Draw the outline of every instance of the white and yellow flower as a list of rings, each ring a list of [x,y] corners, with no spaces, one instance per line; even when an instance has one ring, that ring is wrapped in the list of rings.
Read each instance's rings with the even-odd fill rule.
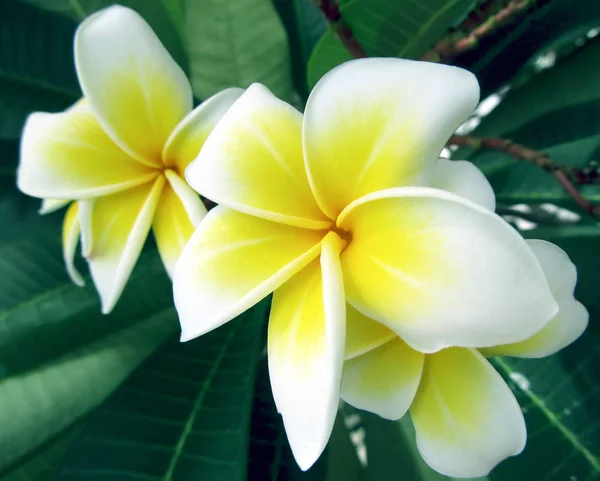
[[[302,469],[308,469],[320,455],[329,438],[338,405],[345,344],[346,304],[390,329],[416,351],[431,353],[452,346],[475,348],[522,341],[541,329],[559,309],[537,260],[521,236],[492,211],[458,195],[436,188],[438,155],[448,139],[478,102],[479,90],[475,77],[462,69],[421,62],[375,58],[350,61],[327,74],[311,93],[304,116],[260,85],[252,85],[226,113],[206,141],[198,158],[189,165],[185,175],[192,188],[221,205],[207,215],[182,253],[174,275],[175,302],[180,317],[183,341],[195,338],[232,319],[274,291],[268,334],[269,371],[275,400],[296,459]],[[358,323],[352,336],[372,337],[371,323]]]
[[[490,470],[505,458],[520,453],[525,446],[526,432],[522,411],[508,386],[485,358],[504,355],[532,358],[548,356],[567,346],[582,334],[588,324],[588,312],[573,296],[577,272],[565,252],[551,243],[539,240],[527,240],[528,245],[540,264],[559,309],[553,318],[538,332],[524,341],[480,349],[454,347],[427,354],[412,349],[393,332],[381,324],[348,307],[346,354],[340,397],[350,404],[375,413],[387,419],[400,419],[408,410],[415,426],[418,449],[427,463],[442,474],[455,477],[486,476]],[[493,210],[494,196],[491,186],[472,164],[440,160],[442,175],[436,178],[437,187],[451,191]],[[370,325],[369,336],[361,336],[365,325]]]
[[[75,61],[84,99],[62,113],[32,113],[25,124],[21,146],[21,160],[18,172],[18,186],[25,194],[46,199],[42,211],[49,211],[76,199],[67,212],[63,234],[65,257],[69,273],[77,284],[84,282],[72,265],[81,227],[83,255],[87,258],[92,276],[101,298],[103,312],[109,312],[117,303],[152,226],[160,254],[166,269],[171,274],[180,252],[206,211],[199,197],[183,179],[184,168],[197,154],[213,126],[241,93],[241,89],[229,89],[216,95],[193,110],[191,87],[184,73],[171,57],[145,21],[135,11],[119,6],[113,6],[91,16],[80,25],[75,36]]]

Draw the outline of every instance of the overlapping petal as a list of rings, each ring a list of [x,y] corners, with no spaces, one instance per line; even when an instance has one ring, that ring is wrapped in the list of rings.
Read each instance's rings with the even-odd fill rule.
[[[218,206],[209,212],[193,235],[182,254],[176,268],[174,278],[174,297],[182,328],[182,340],[190,340],[219,326],[240,314],[280,286],[320,254],[320,242],[324,236],[324,232],[310,230],[284,225],[243,214],[223,206]]]
[[[366,315],[387,325],[412,347],[423,352],[433,352],[449,346],[482,347],[523,340],[540,330],[552,317],[558,309],[538,262],[521,236],[498,216],[490,211],[456,195],[436,189],[417,187],[407,187],[381,191],[364,197],[349,206],[338,219],[339,228],[352,232],[352,240],[342,256],[347,301]]]
[[[175,168],[178,173],[182,176],[189,163],[196,158],[207,138],[216,124],[230,107],[243,93],[243,89],[237,88],[229,88],[218,93],[203,102],[185,117],[177,126],[168,139],[163,150],[163,161],[166,166]]]
[[[163,147],[174,128],[192,109],[192,94],[190,85],[183,71],[171,57],[147,23],[133,10],[119,6],[111,6],[89,17],[78,28],[75,39],[75,61],[80,84],[85,96],[108,135],[124,150],[140,161],[151,166],[160,167]]]
[[[31,114],[26,121],[21,141],[21,151],[17,179],[19,189],[29,195],[42,198],[67,199],[82,199],[115,193],[147,182],[157,175],[155,171],[136,161],[117,146],[106,134],[89,108],[84,104],[58,114],[38,113]]]
[[[559,306],[559,311],[545,327],[533,336],[521,342],[496,346],[480,350],[483,355],[490,356],[513,356],[529,358],[536,358],[543,357],[553,354],[567,346],[579,338],[588,325],[589,313],[582,304],[575,299],[573,294],[577,278],[576,269],[566,253],[557,246],[548,242],[539,240],[527,240],[528,244],[537,258],[548,281],[551,290]]]
[[[161,194],[166,182],[164,176],[159,176],[154,182],[112,195],[93,200],[81,202],[80,218],[85,241],[83,249],[89,263],[91,274],[101,299],[103,313],[110,312],[118,300],[138,258],[148,234]]]
[[[400,186],[428,184],[440,152],[450,136],[475,108],[479,97],[478,82],[471,73],[458,68],[429,63],[387,58],[371,58],[348,62],[336,68],[323,77],[312,91],[305,110],[303,129],[303,139],[309,178],[319,205],[328,216],[335,218],[349,203],[362,196],[377,190]]]
[[[356,407],[375,413],[384,418],[394,420],[401,418],[408,410],[415,396],[421,377],[425,355],[412,349],[398,337],[362,355],[346,361],[344,365],[341,389],[341,396],[343,400]]]
[[[75,266],[74,258],[79,242],[81,232],[80,225],[78,203],[74,201],[68,208],[64,219],[62,233],[63,253],[67,271],[71,279],[76,285],[81,286],[85,284],[82,276]]]
[[[186,178],[192,187],[206,197],[218,203],[248,214],[291,225],[315,229],[325,229],[333,222],[326,218],[317,206],[308,183],[303,161],[301,135],[302,115],[291,106],[273,96],[269,90],[259,84],[252,84],[227,112],[212,132],[195,161],[190,164],[186,172]]]
[[[37,212],[41,215],[43,215],[54,212],[69,204],[72,201],[69,199],[43,199],[40,208]]]
[[[356,357],[380,346],[398,336],[386,326],[366,316],[348,304],[346,307],[346,334],[345,357],[346,360]]]
[[[195,230],[194,224],[192,223],[183,203],[169,183],[165,188],[161,196],[155,215],[153,225],[153,230],[160,256],[169,276],[172,277],[174,272],[177,261],[187,242]]]
[[[473,163],[466,161],[449,160],[444,158],[439,158],[430,187],[441,189],[456,194],[493,211],[495,210],[495,195],[493,189],[485,176]]]
[[[320,259],[316,259],[274,292],[268,331],[268,353],[269,371],[275,403],[282,417],[292,451],[299,466],[304,470],[308,469],[320,456],[326,445],[332,430],[339,401],[339,390],[343,361],[345,321],[345,303],[339,254],[344,242],[334,233],[330,233],[323,241]]]
[[[451,348],[426,357],[421,383],[410,412],[416,431],[418,450],[430,466],[444,475],[458,477],[471,477],[484,476],[501,461],[522,451],[526,440],[526,428],[521,410],[510,389],[490,364],[475,349]]]

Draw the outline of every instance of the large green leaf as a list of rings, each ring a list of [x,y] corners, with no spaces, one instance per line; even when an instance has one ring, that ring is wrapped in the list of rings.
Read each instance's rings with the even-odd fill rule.
[[[267,86],[279,97],[289,101],[292,97],[291,62],[286,32],[270,0],[236,0],[225,2],[221,0],[185,0],[185,29],[189,56],[192,87],[196,96],[205,99],[223,89],[231,86],[247,87],[254,82],[259,82]]]
[[[163,480],[225,480],[232,481],[245,480],[249,439],[248,434],[253,398],[255,375],[261,350],[261,338],[267,305],[263,302],[227,325],[192,342],[181,344],[174,339],[140,368],[102,408],[85,429],[81,438],[74,445],[68,460],[57,478],[63,480],[108,480],[115,481],[136,478]]]
[[[11,469],[0,476],[1,481],[49,481],[65,456],[69,448],[79,434],[81,427],[79,423],[65,430],[58,436],[31,453],[18,464]]]
[[[72,351],[65,355],[26,371],[4,377],[0,382],[0,423],[2,427],[0,438],[1,454],[0,469],[5,467],[65,428],[98,404],[125,379],[127,375],[163,341],[175,329],[176,317],[173,307],[146,317],[129,327],[122,329]]]
[[[72,39],[76,25],[71,21],[51,13],[41,11],[13,0],[5,0],[0,3],[0,139],[18,138],[25,118],[31,111],[56,111],[64,109],[80,97],[80,92],[76,80],[72,52]]]
[[[382,0],[375,2],[371,0],[340,0],[340,10],[345,21],[352,30],[356,38],[371,56],[399,57],[404,58],[416,58],[434,45],[436,41],[465,16],[473,4],[473,0]],[[334,67],[350,59],[350,56],[331,28],[316,46],[308,66],[308,82],[311,87],[326,73]]]
[[[177,3],[172,0],[121,0],[117,2],[110,0],[20,0],[60,14],[78,22],[96,11],[116,3],[136,10],[150,25],[167,49],[178,63],[187,71],[187,62],[183,44],[183,34],[182,27],[177,16]],[[72,56],[72,48],[65,51],[66,55]]]

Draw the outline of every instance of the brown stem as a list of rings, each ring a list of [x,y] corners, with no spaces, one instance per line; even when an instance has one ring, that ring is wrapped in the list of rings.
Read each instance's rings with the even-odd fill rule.
[[[352,56],[354,58],[365,58],[369,56],[368,54],[356,38],[350,28],[346,23],[343,18],[336,0],[315,0],[316,3],[322,11],[325,17],[346,49]]]
[[[481,39],[490,35],[502,26],[529,12],[532,8],[540,6],[550,0],[510,0],[505,6],[499,5],[497,1],[488,0],[469,16],[457,30],[450,33],[437,42],[435,46],[421,56],[421,60],[448,63],[456,56],[477,47]]]
[[[549,157],[542,153],[529,148],[506,139],[491,137],[478,137],[453,135],[447,144],[459,146],[466,146],[478,149],[484,148],[501,151],[509,155],[518,160],[529,162],[553,174],[566,192],[583,210],[596,217],[600,217],[600,206],[589,201],[583,197],[570,179],[565,167],[560,166],[552,161]]]

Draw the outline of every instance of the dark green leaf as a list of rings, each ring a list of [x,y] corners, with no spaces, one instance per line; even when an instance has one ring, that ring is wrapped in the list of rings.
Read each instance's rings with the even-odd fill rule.
[[[288,33],[291,55],[294,86],[305,102],[309,92],[306,77],[306,66],[312,52],[317,43],[327,30],[327,23],[322,13],[312,0],[274,0],[274,4]]]
[[[23,123],[27,115],[33,111],[60,111],[76,101],[81,96],[75,75],[72,51],[72,42],[75,26],[73,22],[54,14],[41,11],[13,0],[0,1],[0,139],[15,139],[19,137]]]
[[[271,89],[278,97],[288,100],[292,99],[291,63],[288,42],[285,30],[270,0],[240,0],[225,2],[221,0],[185,0],[185,27],[190,64],[191,80],[194,93],[198,98],[205,99],[223,89],[231,86],[247,87],[254,82],[262,83]]]
[[[249,439],[248,435],[255,377],[266,305],[262,303],[228,324],[192,342],[181,344],[174,340],[168,344],[137,371],[92,419],[78,442],[74,444],[69,458],[57,479],[82,481],[107,479],[113,481],[130,479],[232,481],[245,480]]]
[[[178,9],[179,5],[176,0],[121,0],[117,2],[110,0],[20,0],[48,10],[58,13],[78,22],[96,11],[116,3],[136,10],[149,24],[173,57],[182,68],[187,71],[187,61],[183,45],[183,33],[180,14]],[[72,47],[64,53],[70,56],[72,55]]]

